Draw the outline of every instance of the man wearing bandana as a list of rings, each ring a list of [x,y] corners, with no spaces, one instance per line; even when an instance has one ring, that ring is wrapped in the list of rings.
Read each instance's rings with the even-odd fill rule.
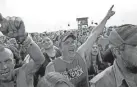
[[[136,74],[137,76],[137,39],[136,41],[137,35],[137,25],[126,24],[121,26],[120,26],[111,32],[110,37],[109,35],[109,40],[112,47],[112,51],[115,56],[115,60],[112,66],[109,67],[99,74],[93,78],[90,82],[93,85],[90,87],[137,87]]]

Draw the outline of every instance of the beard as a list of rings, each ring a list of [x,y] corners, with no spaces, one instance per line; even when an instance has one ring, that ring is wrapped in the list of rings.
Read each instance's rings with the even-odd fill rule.
[[[137,65],[135,65],[132,63],[122,58],[122,59],[124,63],[125,68],[126,66],[127,71],[131,72],[129,73],[137,74]]]
[[[127,68],[126,66],[127,70],[134,74],[137,74],[137,66],[127,66]]]

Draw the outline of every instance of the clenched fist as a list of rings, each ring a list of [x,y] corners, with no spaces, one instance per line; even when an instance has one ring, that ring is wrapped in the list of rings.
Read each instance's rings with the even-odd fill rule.
[[[0,31],[6,36],[10,37],[11,38],[15,38],[20,42],[21,42],[26,38],[27,34],[25,31],[25,27],[24,23],[21,18],[17,17],[9,17],[3,18],[1,14],[0,16],[0,25],[1,23]]]

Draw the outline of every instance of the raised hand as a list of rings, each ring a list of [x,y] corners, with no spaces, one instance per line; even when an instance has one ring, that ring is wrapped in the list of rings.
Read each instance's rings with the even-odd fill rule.
[[[112,11],[112,10],[114,6],[113,4],[110,9],[108,11],[107,16],[106,14],[107,19],[108,19],[114,15],[115,13],[115,11]]]
[[[17,17],[11,17],[3,18],[0,14],[0,20],[1,18],[0,25],[1,23],[0,31],[6,36],[10,37],[11,38],[15,38],[20,41],[22,41],[26,36],[25,27],[24,23],[21,18]]]

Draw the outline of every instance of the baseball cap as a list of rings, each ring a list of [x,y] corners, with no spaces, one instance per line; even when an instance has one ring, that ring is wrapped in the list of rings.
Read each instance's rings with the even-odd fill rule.
[[[68,32],[60,36],[60,40],[59,44],[60,46],[62,41],[63,42],[67,40],[69,38],[73,38],[71,39],[76,40],[76,36],[71,32]]]
[[[136,46],[137,44],[137,39],[136,41],[137,35],[137,25],[127,24],[120,26],[114,30],[112,31],[111,32],[108,38],[109,42],[114,46],[118,47],[123,44],[131,45]]]

